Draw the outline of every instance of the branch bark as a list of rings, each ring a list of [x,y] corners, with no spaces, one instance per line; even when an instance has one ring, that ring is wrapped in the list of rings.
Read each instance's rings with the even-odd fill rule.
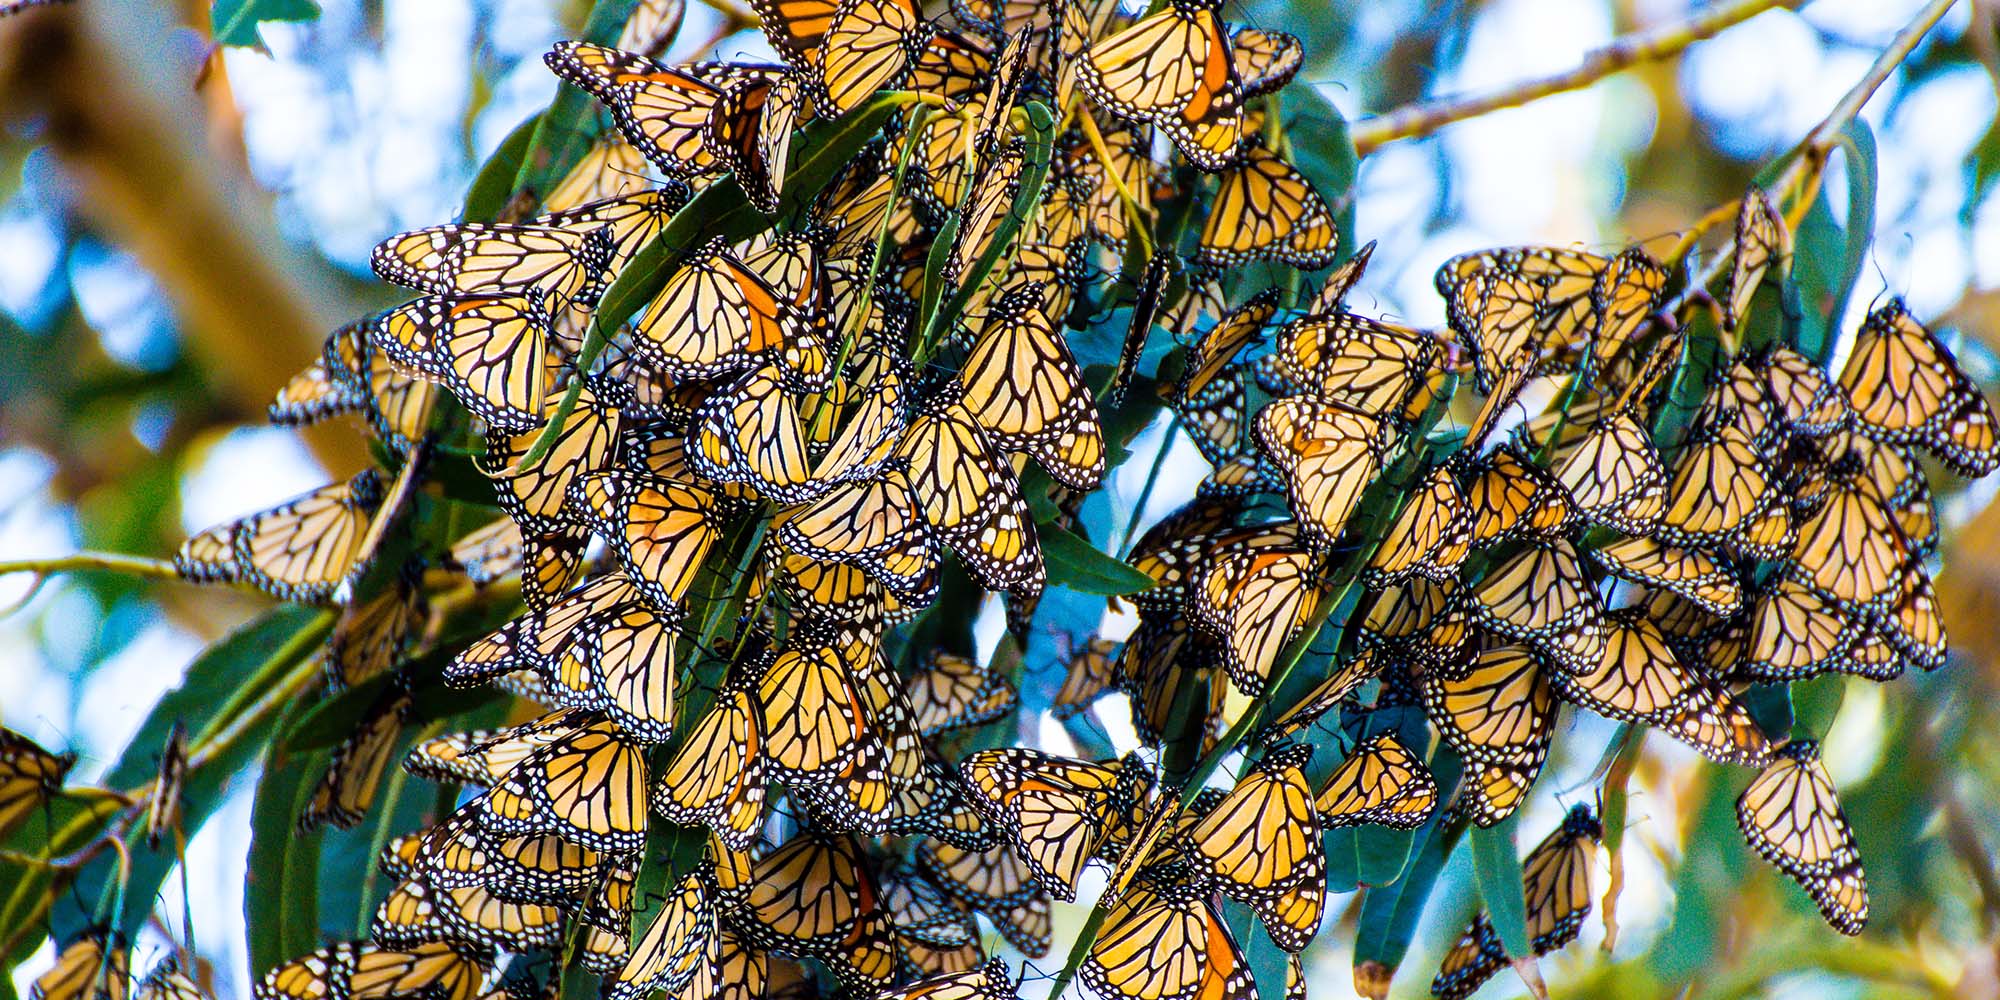
[[[279,235],[269,196],[213,143],[202,97],[193,91],[193,69],[171,59],[176,26],[155,5],[90,3],[31,10],[0,23],[0,110],[15,123],[36,125],[75,193],[76,208],[141,262],[172,301],[184,337],[224,386],[254,412],[262,409],[280,384],[313,359],[326,332],[369,306],[355,300],[332,267]],[[344,474],[369,461],[364,441],[343,424],[305,436],[313,453],[336,474]]]
[[[1523,105],[1540,98],[1582,88],[1629,67],[1670,58],[1696,43],[1768,10],[1797,8],[1806,0],[1741,0],[1709,9],[1682,22],[1625,35],[1586,55],[1578,67],[1549,77],[1515,83],[1484,93],[1452,96],[1415,104],[1358,120],[1351,128],[1358,155],[1364,155],[1389,142],[1428,135],[1450,124],[1496,111]]]

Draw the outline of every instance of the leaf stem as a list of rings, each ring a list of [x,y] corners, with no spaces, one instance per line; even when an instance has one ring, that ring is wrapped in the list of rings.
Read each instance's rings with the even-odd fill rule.
[[[1587,54],[1575,68],[1550,76],[1511,84],[1482,93],[1451,96],[1417,103],[1356,121],[1351,132],[1358,155],[1364,156],[1389,142],[1429,135],[1450,124],[1529,103],[1544,97],[1580,89],[1628,68],[1673,57],[1694,44],[1768,10],[1797,8],[1805,0],[1741,0],[1713,7],[1677,23],[1629,33]]]

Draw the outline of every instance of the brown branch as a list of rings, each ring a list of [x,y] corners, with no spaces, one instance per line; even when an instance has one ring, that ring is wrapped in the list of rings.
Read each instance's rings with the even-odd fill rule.
[[[36,124],[74,194],[75,206],[93,225],[137,258],[170,299],[183,333],[220,384],[250,412],[261,411],[281,383],[315,357],[326,331],[370,307],[354,300],[330,266],[279,235],[269,196],[218,146],[202,96],[193,91],[193,69],[169,58],[174,48],[160,43],[177,28],[157,5],[90,3],[29,11],[0,23],[0,111],[10,122]],[[344,426],[305,436],[317,456],[335,473],[345,473],[369,460],[363,440]]]
[[[1356,121],[1351,132],[1358,154],[1364,155],[1389,142],[1428,135],[1450,124],[1508,108],[1517,107],[1550,95],[1580,89],[1632,66],[1670,58],[1694,44],[1768,10],[1797,8],[1805,0],[1741,0],[1712,8],[1681,22],[1629,34],[1587,54],[1576,68],[1548,77],[1515,83],[1484,93],[1454,96],[1425,101]]]

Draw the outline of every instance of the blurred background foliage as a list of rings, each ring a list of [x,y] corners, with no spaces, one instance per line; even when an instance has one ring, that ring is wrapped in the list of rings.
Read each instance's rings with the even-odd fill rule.
[[[0,561],[93,549],[164,557],[190,531],[268,505],[360,465],[362,438],[337,425],[296,433],[262,425],[270,392],[314,355],[327,329],[396,297],[367,275],[367,250],[388,234],[453,217],[478,164],[555,90],[538,55],[582,23],[582,0],[245,0],[78,4],[0,19]],[[1498,88],[1571,69],[1614,38],[1700,13],[1684,0],[1394,0],[1362,4],[1231,0],[1229,19],[1284,28],[1305,39],[1308,81],[1352,122],[1364,155],[1350,192],[1357,239],[1381,241],[1357,299],[1415,324],[1442,323],[1431,272],[1452,253],[1504,243],[1664,246],[1814,127],[1920,5],[1914,0],[1834,0],[1780,5],[1668,59],[1643,63],[1581,89],[1404,139],[1370,116],[1429,99]],[[1999,997],[2000,728],[2000,517],[1987,486],[1950,497],[1941,590],[1954,650],[1952,668],[1885,686],[1826,678],[1804,700],[1836,716],[1827,758],[1867,860],[1875,911],[1866,935],[1851,941],[1827,932],[1803,896],[1740,847],[1729,807],[1749,774],[1726,772],[1653,740],[1635,760],[1623,836],[1615,938],[1593,917],[1583,943],[1544,964],[1560,996],[1976,997]],[[2000,336],[2000,125],[2000,2],[1961,0],[1860,116],[1876,135],[1874,239],[1847,316],[1887,290],[1965,341],[1961,356],[1992,394]],[[192,669],[227,679],[255,658],[199,651],[266,609],[263,598],[99,572],[39,581],[0,577],[0,716],[8,727],[83,757],[71,783],[117,782],[120,753],[158,741],[147,714]],[[187,844],[185,869],[166,878],[159,913],[186,913],[223,997],[248,996],[246,869],[260,771],[289,766],[282,756],[216,775],[213,818]],[[1418,990],[1477,902],[1469,851],[1457,853],[1420,923],[1397,993]],[[693,5],[671,60],[705,48],[733,58],[769,55],[737,4]],[[1353,894],[1308,956],[1315,996],[1348,996],[1354,931],[1366,894]],[[1555,761],[1543,787],[1585,796],[1595,758]],[[1836,220],[1848,221],[1848,165],[1835,161],[1825,201]],[[323,926],[353,922],[355,887],[319,899]],[[1170,471],[1146,509],[1167,510],[1193,489]],[[251,946],[266,959],[310,946],[315,931],[275,930],[305,943]],[[1539,800],[1522,829],[1549,829],[1565,803]],[[1172,442],[1163,429],[1138,438],[1137,469]],[[1501,976],[1481,996],[1519,994],[1520,982]],[[1060,679],[1054,662],[1027,664],[1031,676]]]

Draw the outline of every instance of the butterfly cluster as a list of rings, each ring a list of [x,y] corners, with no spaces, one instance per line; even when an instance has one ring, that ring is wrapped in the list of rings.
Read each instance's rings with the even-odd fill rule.
[[[376,864],[385,885],[365,940],[335,942],[268,970],[259,1000],[462,999],[559,995],[569,970],[596,975],[610,1000],[843,996],[1007,1000],[1017,987],[982,926],[1033,958],[1052,952],[1054,900],[1075,901],[1093,865],[1110,884],[1072,970],[1100,1000],[1252,1000],[1258,985],[1225,910],[1240,905],[1289,964],[1287,996],[1305,996],[1301,962],[1329,903],[1327,838],[1342,828],[1490,827],[1515,814],[1537,783],[1567,706],[1663,734],[1720,763],[1759,769],[1739,804],[1745,838],[1850,934],[1867,919],[1861,859],[1813,741],[1762,729],[1745,691],[1837,672],[1884,680],[1946,659],[1929,572],[1938,526],[1923,456],[1969,477],[2000,467],[1990,408],[1944,344],[1893,300],[1869,315],[1839,373],[1752,317],[1790,263],[1786,222],[1755,189],[1743,198],[1725,286],[1714,295],[1644,252],[1518,247],[1464,255],[1437,272],[1450,327],[1433,332],[1362,314],[1346,302],[1370,249],[1340,260],[1334,211],[1294,162],[1274,98],[1304,62],[1297,38],[1222,21],[1217,0],[1176,0],[1136,15],[1111,0],[958,0],[934,19],[909,0],[755,0],[778,64],[662,63],[675,5],[643,3],[617,44],[559,42],[546,65],[593,100],[604,134],[552,190],[516,199],[505,220],[442,224],[384,240],[373,269],[417,297],[339,329],[270,407],[285,426],[361,414],[385,465],[192,537],[175,557],[183,576],[341,608],[322,656],[327,691],[361,705],[299,817],[301,830],[360,822],[390,767],[456,790],[451,811],[389,841]],[[1079,513],[1148,419],[1163,410],[1211,466],[1190,500],[1134,535],[1123,568],[1151,584],[1110,603],[1137,622],[1122,640],[1037,611],[1057,576],[1049,552],[1088,533]],[[1127,695],[1139,748],[1086,760],[1021,745],[999,723],[1025,714],[1020,651],[1039,629],[1078,639],[1052,712],[1084,722],[1108,692]],[[1537,955],[1573,941],[1587,914],[1599,817],[1580,805],[1524,861],[1530,944]],[[1432,992],[1463,997],[1511,960],[1484,913],[1447,956]],[[52,793],[68,761],[6,742],[0,828]],[[73,941],[36,996],[69,1000],[121,954],[102,933]],[[479,692],[503,692],[511,713],[477,729],[407,731]],[[1004,609],[1013,656],[976,657],[967,624],[990,594]],[[1118,317],[1124,350],[1086,368],[1074,344]],[[445,612],[471,603],[511,611],[475,629]],[[818,156],[844,129],[862,131],[849,156]],[[1471,416],[1463,431],[1438,426],[1456,400]]]

